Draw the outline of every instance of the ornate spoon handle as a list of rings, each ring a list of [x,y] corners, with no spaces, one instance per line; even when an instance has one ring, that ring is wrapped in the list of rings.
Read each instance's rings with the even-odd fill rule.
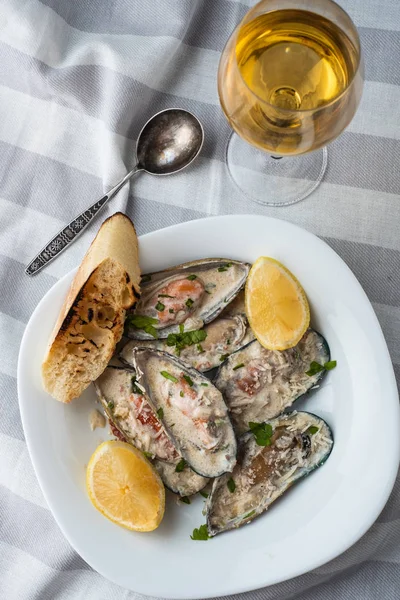
[[[29,264],[25,269],[25,273],[29,275],[33,275],[37,273],[64,250],[82,233],[94,218],[103,208],[106,204],[123,186],[133,175],[143,169],[137,165],[134,169],[130,172],[113,188],[105,195],[82,213],[75,218],[65,227],[55,235]]]

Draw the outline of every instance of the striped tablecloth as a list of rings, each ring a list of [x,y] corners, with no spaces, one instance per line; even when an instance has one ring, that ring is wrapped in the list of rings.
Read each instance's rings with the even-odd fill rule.
[[[386,337],[397,375],[400,379],[400,2],[396,0],[340,0],[359,28],[366,63],[366,82],[361,107],[347,131],[329,148],[330,163],[323,183],[311,197],[293,207],[270,209],[250,202],[229,182],[223,156],[230,131],[219,106],[216,89],[217,64],[225,40],[253,0],[1,0],[0,8],[0,416],[0,598],[9,600],[98,599],[117,600],[138,597],[103,579],[79,557],[64,538],[47,507],[35,477],[25,443],[18,408],[16,376],[18,350],[24,327],[37,303],[58,278],[78,264],[99,225],[99,220],[64,254],[35,279],[24,276],[24,266],[52,234],[119,180],[134,163],[135,137],[146,119],[164,107],[179,106],[193,111],[205,124],[206,142],[200,158],[190,171],[163,179],[142,175],[121,191],[102,216],[123,210],[135,221],[139,234],[180,222],[209,215],[234,213],[266,214],[297,223],[325,239],[354,271],[372,302]],[[342,600],[396,600],[400,593],[400,482],[375,525],[355,546],[334,561],[300,578],[244,595],[250,599]],[[371,434],[371,444],[384,443],[384,419]]]

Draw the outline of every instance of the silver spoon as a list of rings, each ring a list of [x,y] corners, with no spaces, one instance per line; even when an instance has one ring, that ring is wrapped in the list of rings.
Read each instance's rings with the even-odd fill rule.
[[[85,230],[88,225],[101,210],[136,173],[144,171],[153,175],[166,175],[178,172],[188,166],[198,155],[203,145],[204,135],[203,127],[197,118],[186,110],[173,108],[164,110],[153,116],[143,127],[138,137],[136,149],[137,163],[133,169],[114,187],[105,195],[81,214],[74,219],[51,240],[28,265],[25,271],[29,276],[37,273],[64,250]]]

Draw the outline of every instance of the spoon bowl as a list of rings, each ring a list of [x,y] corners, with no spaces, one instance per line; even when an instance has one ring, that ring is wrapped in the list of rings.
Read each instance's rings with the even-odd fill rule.
[[[153,175],[165,175],[177,172],[189,165],[198,155],[202,148],[204,137],[203,127],[196,117],[187,110],[173,108],[161,111],[152,117],[144,126],[139,135],[137,145],[137,153],[138,167]]]

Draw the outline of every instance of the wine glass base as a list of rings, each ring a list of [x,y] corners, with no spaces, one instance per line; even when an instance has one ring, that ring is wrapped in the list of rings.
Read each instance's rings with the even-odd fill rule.
[[[324,175],[327,164],[327,149],[323,148],[304,155],[275,158],[269,154],[252,146],[233,133],[228,141],[226,153],[226,160],[230,176],[239,189],[252,200],[261,204],[269,206],[287,206],[299,202],[311,194],[319,185]]]

